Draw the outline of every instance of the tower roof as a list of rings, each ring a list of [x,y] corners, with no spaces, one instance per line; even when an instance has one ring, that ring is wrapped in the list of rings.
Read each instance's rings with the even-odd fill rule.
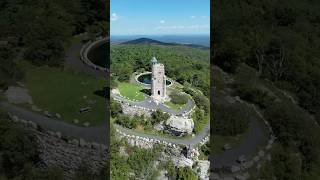
[[[157,63],[157,59],[153,56],[151,60],[151,63]]]

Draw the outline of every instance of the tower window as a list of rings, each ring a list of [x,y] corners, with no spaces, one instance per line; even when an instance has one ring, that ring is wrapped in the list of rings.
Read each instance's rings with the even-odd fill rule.
[[[158,90],[158,95],[160,95],[160,90]]]

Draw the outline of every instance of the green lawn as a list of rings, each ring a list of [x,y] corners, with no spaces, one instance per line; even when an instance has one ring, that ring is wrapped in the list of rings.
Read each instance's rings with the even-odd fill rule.
[[[104,122],[106,113],[105,106],[106,101],[102,94],[106,83],[104,79],[100,79],[80,73],[75,73],[68,70],[64,70],[56,68],[42,67],[36,67],[30,66],[26,74],[26,85],[29,90],[29,92],[33,99],[34,104],[43,110],[49,111],[52,114],[59,113],[64,121],[71,122],[75,119],[79,119],[79,125],[81,125],[85,122],[88,122],[92,125],[98,124]],[[92,107],[91,111],[86,113],[80,114],[79,110],[84,107]]]
[[[143,87],[139,85],[130,83],[129,83],[122,82],[118,83],[118,89],[121,95],[131,100],[141,101],[145,99],[144,94],[144,93],[140,91],[144,88]]]
[[[174,110],[178,110],[182,108],[182,107],[186,105],[184,104],[175,104],[170,101],[166,102],[165,101],[165,105],[166,105],[172,109]]]

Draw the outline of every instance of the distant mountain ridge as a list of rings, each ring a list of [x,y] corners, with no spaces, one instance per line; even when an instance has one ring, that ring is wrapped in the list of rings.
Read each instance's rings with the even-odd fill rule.
[[[152,44],[161,45],[170,46],[174,46],[181,45],[193,48],[205,49],[209,49],[210,48],[205,46],[194,44],[189,44],[173,43],[169,43],[163,42],[156,40],[148,38],[140,38],[136,39],[128,41],[121,43],[122,44]]]

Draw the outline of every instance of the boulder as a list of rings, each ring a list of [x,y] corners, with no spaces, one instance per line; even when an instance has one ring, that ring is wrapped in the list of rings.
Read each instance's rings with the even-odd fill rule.
[[[44,115],[49,118],[52,118],[52,116],[48,111],[44,111]]]
[[[184,117],[175,116],[171,116],[166,122],[165,124],[166,126],[166,130],[167,130],[172,134],[177,136],[181,136],[187,134],[191,134],[193,130],[194,126],[194,123],[192,119]]]
[[[156,124],[155,123],[154,128],[155,130],[160,131],[164,130],[163,122],[161,122]]]
[[[207,180],[209,180],[209,174],[210,162],[206,160],[201,160],[199,161],[198,162],[199,171],[198,174],[200,178],[200,179]]]
[[[56,133],[56,137],[61,138],[62,136],[61,132],[56,132],[55,135]]]
[[[167,172],[167,171],[162,170],[161,172],[160,170],[158,177],[156,177],[156,180],[168,180],[170,179],[166,176]]]
[[[193,160],[189,159],[182,155],[178,156],[172,156],[171,159],[173,163],[176,167],[192,167],[193,163]]]
[[[77,123],[78,125],[79,121],[78,119],[74,119],[73,121],[76,125]]]
[[[4,94],[8,100],[9,103],[18,104],[25,104],[25,103],[29,104],[33,104],[32,99],[32,98],[29,94],[27,89],[22,87],[14,86],[10,86]]]
[[[61,115],[58,113],[57,113],[54,115],[58,118],[61,118]]]
[[[33,111],[37,111],[38,112],[43,111],[35,105],[32,105],[31,107]]]

